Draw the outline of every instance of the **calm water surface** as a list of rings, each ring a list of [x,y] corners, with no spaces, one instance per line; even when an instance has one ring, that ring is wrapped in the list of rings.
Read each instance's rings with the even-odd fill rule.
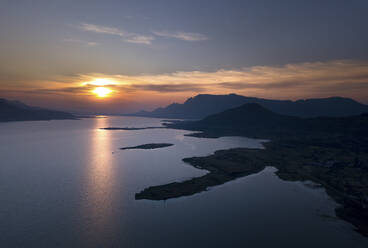
[[[269,167],[257,174],[242,178],[193,196],[164,201],[134,200],[134,194],[149,186],[184,180],[207,173],[182,162],[181,158],[208,155],[217,150],[238,147],[262,148],[261,141],[237,137],[230,137],[215,139],[202,139],[184,136],[187,131],[164,129],[155,129],[132,131],[110,131],[98,129],[104,127],[140,127],[161,125],[160,119],[128,117],[108,117],[70,121],[47,121],[0,123],[0,247],[213,247],[368,247],[368,240],[353,231],[351,225],[335,218],[334,209],[336,205],[325,193],[323,189],[313,189],[302,183],[281,181],[274,173],[276,169]],[[171,147],[152,150],[132,150],[120,151],[118,147],[139,145],[146,143],[174,143]]]

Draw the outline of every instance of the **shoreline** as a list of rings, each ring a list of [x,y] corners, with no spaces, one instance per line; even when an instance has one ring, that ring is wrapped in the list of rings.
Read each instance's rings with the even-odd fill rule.
[[[260,172],[269,165],[278,169],[275,173],[281,180],[290,181],[311,181],[320,185],[332,199],[340,205],[335,210],[336,216],[354,225],[356,231],[368,238],[368,211],[367,206],[368,200],[365,196],[368,192],[368,169],[364,166],[368,160],[368,154],[358,154],[343,147],[333,147],[324,144],[318,145],[311,141],[296,139],[292,140],[274,140],[263,143],[265,149],[239,148],[220,150],[209,156],[184,158],[183,161],[199,169],[210,171],[203,176],[184,181],[149,187],[136,194],[134,199],[162,200],[193,195],[205,191],[210,187],[218,186],[233,180]],[[214,138],[214,134],[207,137],[205,133],[200,133],[200,137]]]

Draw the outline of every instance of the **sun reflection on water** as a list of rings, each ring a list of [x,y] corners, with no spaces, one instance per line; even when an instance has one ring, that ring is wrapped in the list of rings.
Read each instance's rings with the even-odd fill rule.
[[[90,148],[90,162],[86,170],[86,176],[85,203],[83,209],[83,214],[86,220],[85,229],[87,242],[92,242],[95,244],[101,243],[106,244],[112,234],[113,227],[113,210],[114,180],[112,155],[111,132],[99,129],[99,128],[107,126],[108,118],[95,118],[96,125],[91,135]]]

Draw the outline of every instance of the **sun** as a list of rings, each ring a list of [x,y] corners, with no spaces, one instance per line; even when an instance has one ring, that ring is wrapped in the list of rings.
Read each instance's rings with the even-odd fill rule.
[[[95,78],[93,81],[87,82],[84,84],[99,86],[111,85],[115,85],[116,84],[113,80],[106,78]]]
[[[106,87],[97,87],[92,91],[95,95],[96,94],[97,97],[101,98],[105,98],[109,96],[112,92],[112,90]]]

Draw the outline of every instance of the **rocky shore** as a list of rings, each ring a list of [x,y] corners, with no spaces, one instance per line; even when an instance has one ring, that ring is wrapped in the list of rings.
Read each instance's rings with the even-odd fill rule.
[[[135,195],[136,199],[162,200],[195,194],[206,190],[210,187],[222,184],[235,179],[262,171],[267,166],[272,166],[278,169],[276,173],[281,179],[291,181],[312,181],[318,183],[326,189],[327,194],[340,204],[336,211],[337,216],[353,224],[361,234],[368,236],[368,154],[364,151],[357,151],[353,141],[343,140],[340,143],[334,140],[324,142],[315,140],[280,140],[264,143],[265,149],[255,149],[241,148],[217,151],[212,155],[205,157],[197,157],[182,159],[196,168],[208,170],[209,174],[182,182],[176,182],[147,188]]]

